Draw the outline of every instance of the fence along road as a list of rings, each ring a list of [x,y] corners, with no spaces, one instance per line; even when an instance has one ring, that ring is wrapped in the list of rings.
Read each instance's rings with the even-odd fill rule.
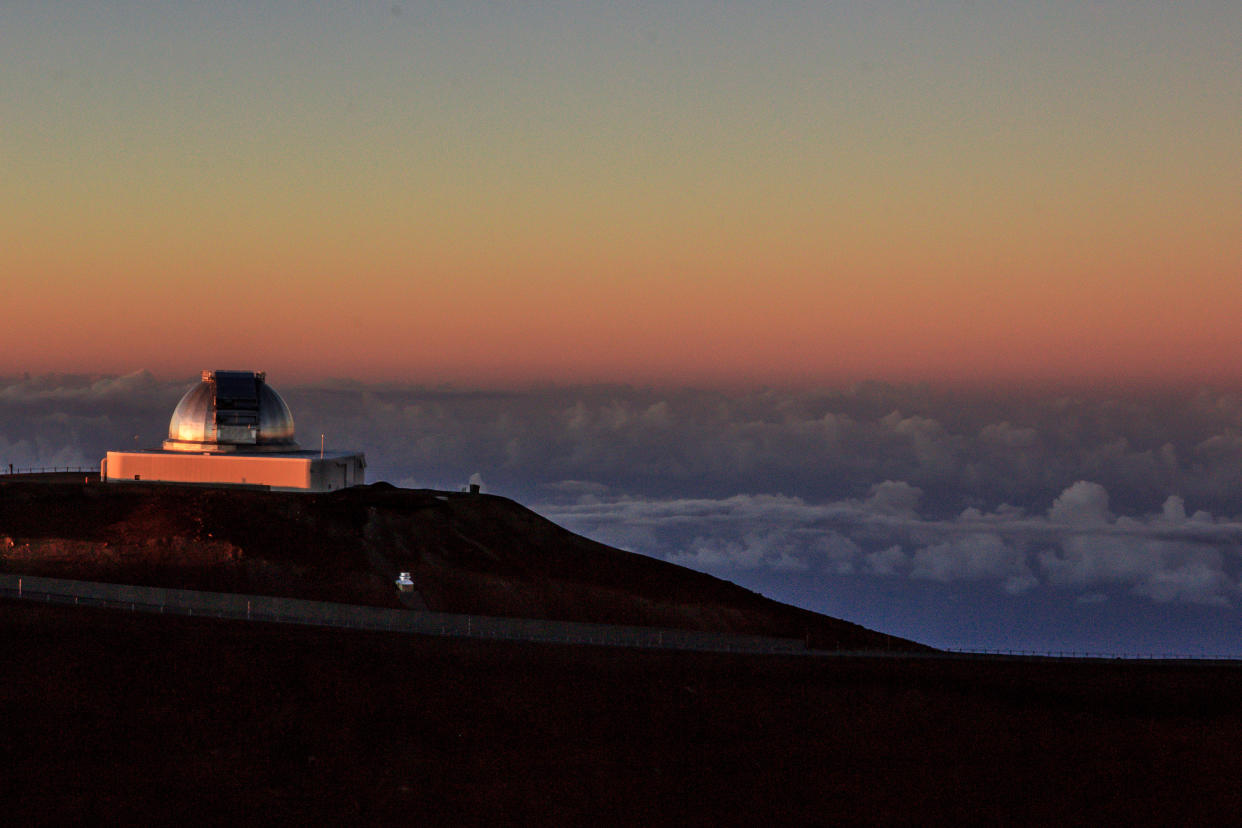
[[[740,653],[883,658],[1000,659],[1051,661],[1118,660],[1242,665],[1235,655],[1078,652],[952,649],[932,652],[809,650],[801,639],[715,633],[666,628],[611,625],[532,619],[492,617],[394,609],[276,597],[222,593],[59,579],[0,572],[0,596],[40,602],[120,609],[137,612],[194,616],[455,637],[470,637],[538,642]]]
[[[52,603],[123,609],[130,611],[299,624],[431,635],[503,639],[542,642],[734,652],[777,653],[806,653],[802,639],[722,634],[666,628],[609,625],[533,619],[491,617],[404,610],[266,596],[221,593],[58,579],[0,572],[0,596]]]

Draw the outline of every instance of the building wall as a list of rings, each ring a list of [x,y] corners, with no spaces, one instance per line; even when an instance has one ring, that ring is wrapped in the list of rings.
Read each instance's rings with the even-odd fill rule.
[[[357,455],[338,458],[315,459],[312,464],[310,475],[310,488],[319,491],[334,490],[364,483],[364,465],[357,462]]]
[[[103,479],[110,482],[167,482],[201,484],[265,486],[280,490],[305,491],[328,491],[362,483],[365,479],[365,460],[361,454],[345,454],[320,458],[314,455],[302,456],[223,454],[189,454],[154,452],[108,452],[102,465]]]

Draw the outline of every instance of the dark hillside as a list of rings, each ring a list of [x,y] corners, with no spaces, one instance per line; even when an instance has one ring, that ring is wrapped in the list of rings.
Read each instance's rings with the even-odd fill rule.
[[[657,626],[802,638],[817,647],[836,649],[919,649],[919,645],[779,603],[709,575],[607,546],[570,533],[505,497],[400,489],[382,483],[325,494],[291,494],[249,490],[132,484],[119,485],[31,483],[0,481],[0,567],[12,572],[89,580],[292,597],[471,614]],[[411,571],[417,593],[402,597],[392,584],[399,571]]]

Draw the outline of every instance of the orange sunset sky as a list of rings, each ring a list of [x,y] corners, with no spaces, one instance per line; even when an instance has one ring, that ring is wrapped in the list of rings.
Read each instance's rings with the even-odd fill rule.
[[[0,16],[0,373],[152,371],[164,377],[192,376],[202,367],[256,367],[298,381],[322,377],[476,384],[601,381],[714,384],[806,384],[856,381],[1242,383],[1242,3],[1068,3],[532,3],[516,9],[484,3],[4,3]]]

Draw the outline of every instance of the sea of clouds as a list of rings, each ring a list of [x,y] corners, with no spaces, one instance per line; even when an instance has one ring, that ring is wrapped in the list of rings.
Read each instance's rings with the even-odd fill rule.
[[[294,412],[302,444],[366,450],[370,478],[410,486],[458,489],[474,476],[487,490],[515,498],[574,531],[626,549],[697,568],[746,584],[817,583],[827,590],[881,584],[965,585],[1017,600],[1051,591],[1084,606],[1123,596],[1152,604],[1231,608],[1242,604],[1242,395],[1205,390],[1136,393],[970,392],[875,384],[825,391],[726,391],[598,386],[481,390],[335,382],[285,387],[273,379]],[[21,467],[95,465],[108,448],[158,445],[172,408],[195,377],[171,383],[140,372],[120,377],[43,376],[0,379],[0,463]]]

